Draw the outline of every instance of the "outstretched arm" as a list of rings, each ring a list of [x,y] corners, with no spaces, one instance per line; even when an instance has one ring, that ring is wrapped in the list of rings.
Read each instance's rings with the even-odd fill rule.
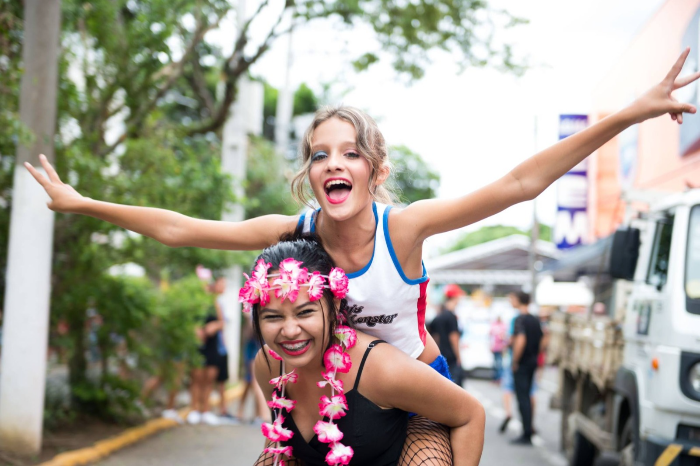
[[[189,246],[216,249],[239,250],[250,250],[261,249],[277,242],[282,234],[294,230],[298,217],[278,215],[265,216],[241,222],[228,222],[196,219],[171,211],[156,208],[129,206],[94,200],[83,196],[70,186],[62,182],[55,170],[42,154],[39,159],[47,175],[46,177],[27,162],[25,166],[51,197],[48,207],[56,212],[82,214],[97,218],[154,239],[168,246],[177,247]]]
[[[672,92],[691,83],[700,77],[700,72],[681,78],[677,78],[690,51],[686,48],[663,80],[627,107],[605,118],[588,128],[565,139],[523,162],[502,178],[481,189],[460,198],[449,200],[426,200],[413,203],[396,216],[400,223],[397,230],[410,230],[419,245],[427,237],[466,226],[495,214],[517,203],[533,199],[589,155],[629,126],[667,113],[681,125],[684,113],[696,113],[694,105],[680,103],[672,96]]]

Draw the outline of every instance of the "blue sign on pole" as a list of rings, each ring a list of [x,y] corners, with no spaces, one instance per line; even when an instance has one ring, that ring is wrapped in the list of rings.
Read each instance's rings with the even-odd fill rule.
[[[586,159],[566,173],[557,183],[557,213],[554,231],[554,241],[559,249],[566,249],[580,245],[586,242],[588,231],[588,160]],[[559,124],[559,139],[561,140],[588,127],[588,115],[569,115],[560,115]]]

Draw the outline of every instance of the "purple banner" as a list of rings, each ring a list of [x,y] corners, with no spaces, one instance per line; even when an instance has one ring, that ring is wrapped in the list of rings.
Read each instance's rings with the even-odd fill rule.
[[[554,241],[559,249],[566,249],[580,245],[586,242],[588,231],[587,203],[588,199],[588,162],[586,158],[562,177],[557,183],[557,213],[554,230]],[[559,139],[561,140],[584,129],[588,126],[588,115],[573,115],[560,115],[559,124]]]

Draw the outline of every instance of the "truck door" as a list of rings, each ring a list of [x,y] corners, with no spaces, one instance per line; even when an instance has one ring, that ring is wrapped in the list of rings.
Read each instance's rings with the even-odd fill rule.
[[[658,219],[653,226],[652,231],[648,232],[645,239],[644,252],[639,263],[641,267],[636,276],[637,285],[632,296],[632,312],[625,325],[625,334],[627,341],[635,341],[643,345],[655,339],[649,332],[653,333],[652,319],[662,311],[663,298],[665,293],[669,270],[671,253],[671,242],[674,216],[670,215]],[[634,354],[626,354],[633,357],[629,361],[635,360],[640,356],[643,361],[636,361],[647,366],[643,347],[639,347],[634,350]],[[638,282],[643,280],[643,284]]]

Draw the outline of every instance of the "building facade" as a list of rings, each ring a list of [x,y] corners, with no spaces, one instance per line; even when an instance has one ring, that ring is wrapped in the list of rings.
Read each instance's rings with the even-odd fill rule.
[[[624,193],[630,190],[677,192],[693,187],[700,188],[700,113],[693,115],[685,114],[683,125],[678,125],[665,116],[633,126],[606,144],[592,156],[589,168],[589,237],[594,240],[610,235],[622,223],[625,210]],[[592,120],[597,121],[624,107],[661,80],[683,49],[690,47],[691,51],[681,75],[686,75],[698,70],[700,62],[700,0],[669,0],[663,4],[622,55],[616,65],[598,85],[593,96]],[[700,84],[696,82],[677,92],[676,99],[700,106]]]

